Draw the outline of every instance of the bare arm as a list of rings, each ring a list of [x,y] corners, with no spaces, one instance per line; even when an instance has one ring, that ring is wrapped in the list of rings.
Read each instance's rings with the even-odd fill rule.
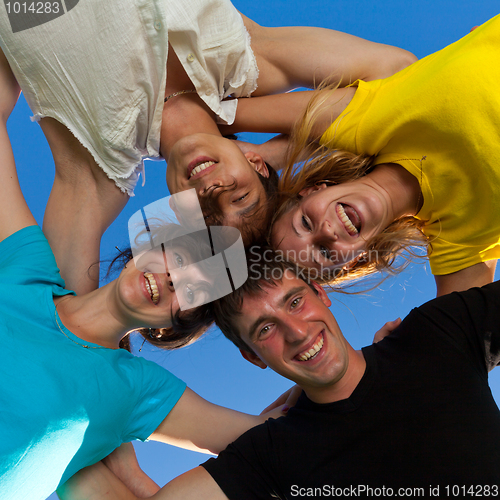
[[[0,116],[4,124],[10,115],[15,105],[20,94],[20,88],[14,76],[6,58],[1,49],[0,50]]]
[[[157,493],[152,498],[152,500],[227,500],[227,497],[207,471],[200,466],[189,471],[174,479],[166,485]]]
[[[271,28],[260,26],[242,14],[243,21],[252,38],[252,48],[255,54],[259,70],[258,88],[254,95],[266,95],[285,91],[298,87],[314,88],[326,78],[330,78],[339,83],[341,87],[349,84],[357,79],[370,80],[388,77],[416,61],[416,57],[407,51],[396,47],[372,42],[352,35],[329,29],[310,27],[279,27]]]
[[[43,118],[40,124],[50,146],[54,158],[56,170],[54,182],[44,215],[43,229],[53,251],[67,288],[75,291],[79,294],[85,294],[97,288],[99,271],[100,249],[100,240],[105,230],[123,208],[128,200],[128,195],[122,193],[97,165],[91,155],[79,142],[68,129],[58,122],[50,118]]]
[[[302,115],[310,99],[310,95],[285,94],[275,100],[269,97],[257,101],[256,96],[267,96],[299,87],[315,88],[325,79],[338,83],[341,88],[359,79],[368,80],[388,77],[416,61],[416,57],[407,51],[396,47],[372,42],[344,33],[328,29],[309,27],[285,27],[271,28],[263,27],[242,15],[245,25],[251,36],[253,49],[259,69],[258,87],[250,100],[240,99],[235,123],[230,127],[220,127],[223,134],[235,133],[245,131],[289,134],[294,124]],[[332,122],[339,113],[324,113],[325,122],[317,123],[311,139],[316,140]],[[273,146],[273,158],[269,156],[267,151],[256,151],[277,170],[282,169],[286,146],[281,157],[276,157],[276,150]],[[339,90],[337,100],[343,96]]]
[[[141,492],[152,492],[156,490],[150,479],[139,469],[131,444],[126,444],[116,450],[103,461],[82,470],[74,476],[57,491],[61,500],[96,500],[101,498],[127,500],[135,500],[140,498],[188,500],[192,499],[223,500],[227,498],[214,480],[202,467],[198,467],[176,478],[155,494],[147,495]],[[264,421],[271,415],[253,416],[243,414],[209,403],[187,388],[185,393],[163,422],[152,435],[152,439],[198,451],[208,451],[218,453],[248,429]],[[277,417],[282,413],[277,409],[271,413]]]
[[[29,209],[20,188],[12,149],[6,126],[9,115],[14,107],[20,92],[17,82],[3,53],[0,50],[0,241],[26,226],[37,225]]]
[[[202,398],[187,387],[182,397],[164,420],[152,435],[150,439],[170,444],[176,446],[201,452],[217,454],[224,449],[232,442],[249,429],[263,422],[270,417],[278,417],[282,415],[280,407],[272,411],[273,412],[258,416],[249,415],[212,404]]]
[[[94,268],[94,274],[89,276],[88,269],[99,260],[100,239],[105,230],[122,209],[128,199],[127,195],[123,194],[96,164],[90,154],[64,126],[50,118],[44,118],[40,123],[52,150],[56,167],[56,174],[53,188],[46,208],[43,228],[53,251],[67,287],[81,293],[88,292],[98,287],[98,267]],[[6,132],[5,124],[20,94],[20,89],[7,61],[0,49],[0,88],[1,146],[4,166],[2,170],[1,195],[11,216],[5,224],[1,224],[0,236],[5,237],[19,229],[19,224],[31,225],[36,223],[27,209],[23,210],[20,205],[26,205],[19,187],[9,139]]]
[[[310,91],[302,91],[239,100],[235,122],[231,126],[221,127],[222,133],[254,132],[290,134],[295,123],[304,113],[314,93]],[[324,96],[321,113],[318,114],[311,131],[311,140],[317,140],[344,110],[354,96],[356,88],[351,87],[343,89],[337,89],[332,92],[326,91],[320,91]]]
[[[437,289],[437,296],[445,295],[454,291],[463,291],[473,287],[480,287],[485,285],[494,281],[494,277],[497,260],[493,260],[474,265],[470,267],[457,272],[446,275],[435,276],[435,278]]]
[[[108,468],[101,462],[84,469],[76,474],[56,491],[61,500],[101,500],[105,498],[109,500],[138,500],[142,498],[149,498],[153,500],[227,500],[226,496],[205,469],[201,467],[197,467],[174,479],[155,494],[147,497],[137,496]]]

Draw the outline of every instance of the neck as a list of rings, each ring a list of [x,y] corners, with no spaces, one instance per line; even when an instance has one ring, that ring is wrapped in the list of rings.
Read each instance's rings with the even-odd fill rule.
[[[160,151],[162,155],[167,161],[171,150],[177,141],[188,135],[199,133],[210,133],[221,136],[216,124],[213,113],[197,94],[183,94],[171,98],[165,103],[162,116],[161,139]],[[170,44],[167,61],[167,79],[165,91],[165,96],[169,96],[176,92],[186,90],[195,90],[194,86]]]
[[[349,363],[345,372],[338,381],[326,387],[308,388],[303,390],[310,400],[316,403],[325,404],[343,400],[349,398],[356,388],[364,375],[366,368],[366,361],[361,351],[356,351],[348,344]]]
[[[112,290],[112,282],[90,293],[80,296],[67,296],[54,299],[58,314],[62,323],[75,335],[85,341],[94,343],[109,348],[118,348],[119,342],[126,332],[132,329],[119,322],[109,307],[108,295]]]
[[[391,221],[400,217],[408,215],[416,215],[420,209],[423,202],[422,192],[418,181],[414,176],[401,166],[396,164],[383,164],[376,167],[367,177],[373,183],[377,186],[378,190],[386,196],[392,212],[390,215]]]
[[[217,126],[212,112],[201,99],[197,94],[185,94],[174,97],[165,104],[162,117],[161,134],[161,143],[160,147],[162,155],[168,162],[168,158],[173,147],[179,140],[187,136],[198,133],[213,134],[220,137],[221,135]]]

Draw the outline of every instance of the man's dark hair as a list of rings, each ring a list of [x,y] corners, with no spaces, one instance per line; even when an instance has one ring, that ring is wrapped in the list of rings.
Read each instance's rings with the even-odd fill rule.
[[[246,213],[238,227],[241,233],[244,244],[248,247],[252,245],[261,244],[266,240],[272,217],[277,206],[278,184],[279,178],[277,172],[266,162],[269,176],[265,177],[257,172],[257,176],[263,187],[266,199],[264,203],[250,212]],[[233,183],[226,186],[216,187],[212,188],[206,196],[200,197],[200,203],[202,211],[206,218],[206,224],[210,226],[219,225],[225,225],[222,211],[219,206],[218,199],[224,192],[234,190],[236,186],[236,180]]]
[[[241,335],[235,324],[235,320],[242,315],[241,311],[244,298],[248,296],[256,296],[264,290],[264,286],[279,286],[286,271],[290,271],[296,276],[312,287],[306,276],[292,263],[285,260],[282,255],[268,247],[254,246],[247,250],[248,279],[240,288],[213,303],[213,310],[216,324],[225,336],[239,348],[249,352],[253,350],[241,339]]]

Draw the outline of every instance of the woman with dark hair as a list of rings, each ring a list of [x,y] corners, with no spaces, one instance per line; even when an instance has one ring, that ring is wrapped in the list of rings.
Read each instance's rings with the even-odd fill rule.
[[[359,77],[370,79],[390,75],[414,59],[405,51],[330,30],[306,27],[290,28],[265,28],[241,15],[228,0],[155,1],[87,0],[68,4],[66,12],[42,18],[19,15],[15,24],[7,9],[0,10],[0,45],[51,148],[56,168],[56,176],[45,214],[44,228],[63,276],[71,288],[82,294],[97,287],[97,277],[87,275],[87,268],[100,257],[88,242],[99,239],[132,195],[145,158],[162,156],[168,161],[167,182],[171,194],[194,187],[209,209],[215,207],[213,222],[242,228],[246,243],[262,234],[268,224],[268,203],[273,204],[274,176],[265,163],[266,158],[252,150],[242,152],[234,142],[223,139],[216,123],[232,123],[237,104],[235,97],[266,95],[298,86],[311,87],[334,70],[343,77],[343,85]]]
[[[153,439],[192,449],[217,453],[247,429],[266,419],[240,413],[208,403],[185,386],[183,382],[159,366],[119,348],[119,343],[129,331],[146,327],[154,338],[163,327],[172,328],[175,315],[185,320],[182,303],[195,307],[208,299],[203,296],[211,275],[195,265],[187,265],[193,258],[192,243],[164,245],[164,251],[152,250],[129,261],[117,279],[87,294],[79,295],[65,288],[49,245],[26,204],[17,179],[15,164],[5,124],[19,93],[17,81],[4,70],[0,77],[0,334],[4,355],[0,370],[2,385],[0,390],[2,443],[0,447],[0,487],[3,498],[43,500],[63,482],[83,467],[101,460],[123,443],[136,439]],[[153,264],[165,265],[165,259],[168,265],[162,274],[155,271]],[[211,323],[208,312],[202,323],[205,328]],[[141,270],[136,265],[137,258],[141,263]],[[189,341],[199,334],[194,331]]]
[[[299,264],[314,270],[314,275],[328,282],[359,277],[378,270],[398,271],[397,255],[415,244],[428,248],[431,269],[436,278],[438,295],[488,283],[493,279],[496,261],[500,254],[500,152],[498,136],[498,117],[500,110],[495,89],[500,79],[500,70],[495,58],[499,52],[498,33],[500,20],[497,16],[452,45],[415,63],[389,78],[370,82],[359,80],[344,89],[329,87],[312,93],[302,92],[262,98],[247,110],[244,100],[240,104],[235,129],[289,133],[298,117],[302,116],[295,129],[289,163],[280,181],[283,202],[276,214],[270,237],[273,245]],[[262,130],[253,118],[257,106],[264,116],[259,122],[267,125]]]

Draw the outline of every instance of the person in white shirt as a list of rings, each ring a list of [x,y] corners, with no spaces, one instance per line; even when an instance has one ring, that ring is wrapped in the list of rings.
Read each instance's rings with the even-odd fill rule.
[[[403,50],[370,42],[335,31],[316,28],[264,28],[241,15],[228,0],[190,0],[186,2],[151,0],[66,2],[66,12],[38,21],[0,10],[0,45],[25,96],[51,147],[56,167],[56,177],[45,215],[44,229],[68,286],[81,294],[97,287],[97,276],[88,274],[88,268],[100,258],[89,246],[89,241],[99,239],[126,203],[143,168],[143,158],[163,156],[168,162],[168,185],[172,194],[194,186],[201,198],[211,198],[219,212],[215,222],[240,227],[245,219],[252,215],[254,229],[244,238],[248,243],[266,224],[266,218],[256,216],[262,213],[273,187],[259,182],[273,177],[261,154],[247,148],[244,155],[230,141],[223,141],[216,123],[231,124],[238,101],[225,98],[263,95],[279,92],[298,86],[312,87],[333,71],[343,86],[358,78],[371,79],[387,76],[414,61],[414,56]],[[228,179],[228,163],[232,168],[241,167],[237,175]],[[269,148],[262,151],[279,168]],[[218,188],[229,184],[232,189],[223,193]]]

